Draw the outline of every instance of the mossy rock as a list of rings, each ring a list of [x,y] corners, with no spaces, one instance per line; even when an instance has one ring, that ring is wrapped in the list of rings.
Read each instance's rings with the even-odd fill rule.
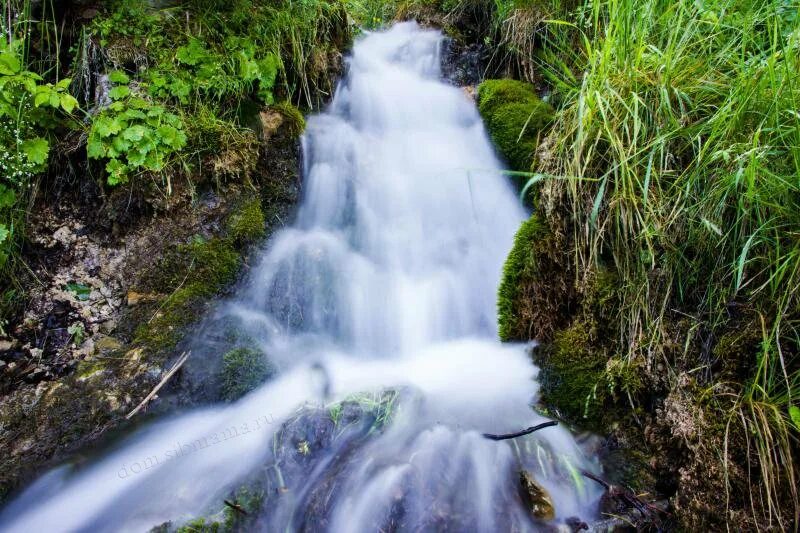
[[[607,392],[605,373],[608,355],[596,337],[595,327],[587,321],[578,320],[569,327],[556,332],[551,343],[537,350],[537,361],[541,367],[540,376],[542,399],[545,404],[556,408],[564,418],[590,428],[596,428],[601,425],[599,417]]]
[[[221,394],[222,398],[227,401],[235,401],[256,388],[274,373],[274,369],[266,362],[263,352],[250,347],[240,347],[229,351],[223,357],[223,366],[221,372],[222,389]]]
[[[227,223],[228,234],[230,238],[239,244],[248,244],[256,241],[260,239],[265,235],[266,227],[265,215],[262,209],[260,199],[256,197],[246,201],[236,210],[230,216]]]
[[[289,102],[282,102],[272,106],[272,108],[279,112],[284,119],[282,127],[286,128],[286,132],[290,137],[295,139],[301,135],[304,132],[306,124],[305,119],[301,111]]]
[[[515,80],[505,79],[485,80],[478,88],[478,107],[492,141],[498,151],[513,169],[519,171],[530,171],[541,134],[552,122],[554,114],[553,108],[538,97],[534,87],[530,84]]]
[[[569,258],[563,256],[562,245],[540,215],[535,214],[521,225],[515,237],[514,244],[506,260],[498,292],[498,332],[501,340],[507,341],[537,339],[547,342],[555,330],[565,325],[571,316],[574,303],[574,284],[569,266],[565,264]]]

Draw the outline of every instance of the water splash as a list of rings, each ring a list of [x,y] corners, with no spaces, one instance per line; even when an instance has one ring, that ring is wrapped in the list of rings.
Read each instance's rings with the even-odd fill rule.
[[[275,237],[238,297],[223,306],[221,313],[249,332],[280,370],[279,376],[233,405],[198,410],[148,426],[134,434],[86,469],[58,468],[39,479],[0,514],[0,531],[140,531],[172,519],[175,524],[203,513],[242,478],[274,458],[272,441],[279,428],[307,404],[329,404],[365,391],[404,390],[384,428],[349,451],[347,465],[328,469],[341,450],[313,450],[318,465],[311,474],[282,479],[292,496],[270,499],[264,529],[301,529],[296,517],[308,511],[315,485],[334,479],[336,490],[325,499],[324,523],[329,531],[367,531],[389,524],[401,531],[447,524],[479,531],[537,529],[516,491],[520,467],[531,471],[553,497],[557,520],[577,514],[587,517],[596,492],[571,482],[569,471],[590,466],[567,431],[555,427],[513,442],[489,442],[480,433],[515,431],[543,420],[528,407],[536,395],[535,370],[522,346],[502,345],[496,339],[495,295],[503,260],[525,215],[503,175],[472,101],[461,90],[440,82],[441,33],[404,22],[385,32],[368,34],[356,43],[345,76],[327,113],[310,118],[304,140],[305,196],[295,225]]]

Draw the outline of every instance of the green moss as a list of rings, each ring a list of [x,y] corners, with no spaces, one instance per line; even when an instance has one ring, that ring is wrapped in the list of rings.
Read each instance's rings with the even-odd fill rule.
[[[153,318],[140,325],[135,332],[134,342],[139,345],[143,345],[155,352],[172,348],[180,340],[182,328],[192,322],[196,316],[196,312],[204,303],[207,298],[216,294],[224,287],[235,280],[241,264],[241,257],[228,239],[214,238],[207,241],[197,239],[189,244],[178,247],[176,253],[165,261],[167,265],[186,265],[164,274],[162,290],[170,288],[177,281],[177,286],[167,298],[159,304]]]
[[[586,321],[577,321],[569,327],[556,332],[550,345],[543,347],[540,353],[541,372],[540,376],[542,399],[545,403],[558,409],[559,413],[569,420],[582,422],[590,427],[596,426],[599,410],[606,395],[606,383],[604,377],[607,360],[607,354],[597,340],[593,326]]]
[[[201,517],[190,521],[177,529],[175,533],[220,533],[225,531],[223,525],[216,521],[207,520]]]
[[[285,101],[271,106],[282,115],[284,119],[284,123],[283,125],[290,137],[295,138],[299,137],[305,129],[306,123],[301,111],[290,103]]]
[[[517,232],[512,249],[508,256],[504,265],[502,278],[498,291],[498,330],[501,341],[518,340],[524,326],[521,322],[519,299],[524,280],[536,275],[537,270],[537,246],[546,240],[548,230],[547,226],[538,215],[534,215],[523,223]]]
[[[238,243],[243,244],[251,243],[260,239],[264,236],[266,229],[266,224],[265,217],[259,198],[251,198],[245,202],[235,211],[230,216],[227,224],[229,237]]]
[[[530,171],[541,132],[552,122],[554,113],[552,107],[540,99],[532,85],[514,79],[485,80],[478,88],[478,106],[490,136],[496,148],[514,170]]]
[[[249,347],[240,347],[227,352],[223,357],[223,366],[221,371],[222,393],[222,398],[228,401],[235,401],[256,388],[273,374],[273,369],[265,360],[264,354],[260,351]]]

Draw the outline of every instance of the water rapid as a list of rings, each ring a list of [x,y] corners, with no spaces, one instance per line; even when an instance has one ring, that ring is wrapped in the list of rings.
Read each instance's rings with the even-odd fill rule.
[[[38,479],[0,514],[1,531],[144,531],[170,520],[174,525],[205,514],[243,479],[261,475],[271,489],[263,507],[260,529],[350,531],[445,529],[466,531],[535,530],[541,527],[519,497],[519,470],[528,470],[552,497],[557,522],[574,515],[589,519],[598,493],[579,481],[578,468],[593,468],[567,431],[557,426],[514,441],[490,441],[480,434],[512,432],[545,420],[530,408],[537,395],[536,370],[522,345],[503,345],[497,340],[495,302],[500,272],[514,234],[525,215],[492,150],[473,102],[462,90],[440,81],[441,33],[404,22],[384,32],[367,34],[356,42],[344,77],[327,112],[310,118],[303,140],[305,194],[294,225],[275,235],[235,298],[220,305],[219,316],[245,330],[278,370],[276,377],[235,403],[198,409],[145,426],[86,467],[61,466]],[[333,436],[323,446],[305,412],[340,413],[341,401],[348,398],[382,405],[382,423],[352,438],[343,424],[326,424]],[[277,435],[290,423],[307,439],[291,443],[297,467],[284,466]]]

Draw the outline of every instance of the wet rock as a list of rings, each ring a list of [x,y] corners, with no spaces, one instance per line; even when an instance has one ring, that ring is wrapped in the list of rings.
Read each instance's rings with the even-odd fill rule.
[[[530,472],[523,470],[520,474],[519,480],[520,494],[527,508],[535,518],[542,520],[551,520],[555,518],[555,510],[550,496],[545,489],[540,486]]]
[[[577,517],[568,517],[565,521],[566,526],[568,527],[572,533],[576,533],[582,530],[589,530],[588,524]]]

